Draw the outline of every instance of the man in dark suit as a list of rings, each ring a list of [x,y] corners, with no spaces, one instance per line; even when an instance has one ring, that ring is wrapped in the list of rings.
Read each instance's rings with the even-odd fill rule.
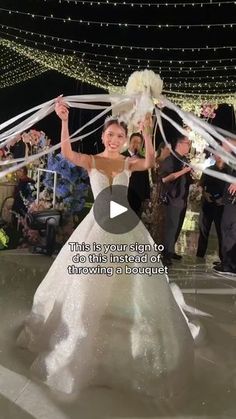
[[[9,146],[9,150],[15,159],[25,157],[26,151],[26,145],[22,140],[22,138],[20,134],[13,138]]]
[[[236,276],[236,183],[231,183],[233,184],[226,183],[223,197],[224,207],[221,225],[222,243],[222,254],[221,263],[213,268],[216,273],[225,275]],[[236,155],[235,154],[231,147],[225,142],[223,145],[224,150],[231,154]],[[236,170],[229,165],[227,172],[230,176],[236,177]],[[236,146],[236,141],[231,139],[226,139],[234,146]]]
[[[21,167],[23,168],[17,170],[16,173],[17,179],[18,181],[15,187],[14,194],[14,200],[12,208],[13,214],[13,225],[17,226],[17,218],[16,214],[20,215],[20,216],[24,217],[28,211],[27,204],[32,198],[36,190],[35,186],[35,182],[33,179],[29,178],[27,174],[28,174],[27,167]]]
[[[138,171],[131,174],[128,191],[128,199],[130,206],[136,214],[140,217],[142,212],[142,205],[145,200],[150,198],[150,190],[149,175],[148,171]],[[133,133],[130,138],[130,142],[129,147],[122,155],[133,158],[145,158],[141,154],[143,143],[143,137],[141,133]]]
[[[199,228],[200,232],[198,241],[197,256],[198,257],[204,258],[206,252],[212,223],[214,222],[218,239],[218,243],[219,253],[220,260],[222,260],[222,240],[221,225],[222,217],[224,209],[224,204],[223,200],[224,192],[226,186],[226,182],[222,180],[203,173],[199,182],[199,186],[201,187],[202,191],[201,207],[199,219]],[[217,172],[223,173],[227,173],[227,168],[222,159],[218,155],[214,155],[215,160],[215,164],[210,168]]]
[[[165,207],[165,218],[164,245],[165,249],[164,256],[164,262],[167,264],[171,264],[171,259],[175,259],[179,260],[182,256],[175,254],[175,244],[177,241],[182,228],[186,212],[189,189],[190,184],[193,182],[189,172],[191,171],[190,167],[186,164],[187,162],[186,156],[188,155],[191,146],[191,142],[186,136],[181,136],[176,140],[175,155],[172,154],[163,161],[160,166],[160,176],[164,185],[162,200]]]

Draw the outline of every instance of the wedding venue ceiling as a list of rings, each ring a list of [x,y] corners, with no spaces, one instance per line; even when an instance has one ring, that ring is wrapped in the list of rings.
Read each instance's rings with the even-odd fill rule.
[[[103,89],[110,90],[126,85],[129,75],[133,72],[147,68],[159,74],[164,81],[164,91],[172,95],[192,96],[205,98],[214,96],[217,101],[223,103],[232,103],[235,99],[235,54],[236,50],[235,37],[235,21],[236,1],[165,1],[155,2],[151,1],[79,0],[1,0],[0,9],[0,88],[13,86],[53,70],[70,77]]]

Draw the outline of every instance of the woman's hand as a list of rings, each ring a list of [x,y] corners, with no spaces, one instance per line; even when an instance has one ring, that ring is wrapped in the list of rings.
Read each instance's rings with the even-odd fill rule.
[[[185,166],[182,170],[182,174],[185,174],[191,172],[191,170],[192,170],[190,166]]]
[[[231,195],[235,195],[236,193],[236,184],[230,184],[229,189],[228,187],[228,191]]]
[[[68,121],[69,113],[69,111],[66,105],[61,97],[60,97],[56,99],[55,107],[55,111],[58,117],[63,121]]]

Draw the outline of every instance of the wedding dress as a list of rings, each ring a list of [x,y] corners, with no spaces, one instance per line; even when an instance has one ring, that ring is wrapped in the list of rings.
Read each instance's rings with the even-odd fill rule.
[[[110,277],[104,275],[72,275],[68,273],[67,266],[72,264],[72,256],[79,252],[72,252],[69,243],[74,242],[90,244],[92,246],[94,242],[102,244],[126,244],[139,243],[153,245],[153,240],[141,221],[129,232],[121,235],[108,233],[101,228],[94,219],[93,208],[73,233],[62,249],[35,293],[32,310],[18,339],[18,344],[38,354],[31,368],[37,376],[53,389],[68,394],[76,393],[89,386],[105,386],[128,391],[135,391],[158,400],[167,400],[174,397],[180,397],[188,385],[193,365],[193,340],[186,321],[173,295],[166,275],[114,275]],[[90,180],[95,200],[101,191],[109,186],[109,179],[107,175],[96,168],[94,159],[94,166],[90,172]],[[127,158],[123,170],[113,177],[111,188],[115,185],[128,186],[130,173],[127,168]],[[83,251],[78,253],[88,258],[88,252]],[[95,265],[87,262],[85,266]],[[121,253],[112,251],[113,255]]]

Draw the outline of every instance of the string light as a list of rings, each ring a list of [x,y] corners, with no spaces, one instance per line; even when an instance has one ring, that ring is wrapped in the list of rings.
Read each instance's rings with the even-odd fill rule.
[[[44,73],[48,70],[44,70],[37,68],[39,69],[34,69],[26,71],[21,72],[14,76],[11,75],[11,78],[3,79],[5,78],[0,77],[0,88],[4,88],[13,86],[21,83],[33,78],[37,77],[43,73]]]
[[[166,71],[168,70],[172,72],[176,70],[178,71],[185,72],[207,71],[209,70],[213,71],[220,70],[227,70],[232,68],[235,69],[235,67],[231,66],[220,66],[210,67],[202,64],[201,67],[197,66],[186,67],[182,66],[183,61],[177,61],[180,66],[158,66],[152,65],[152,69],[158,69],[158,71]],[[100,57],[105,58],[105,63],[100,60],[101,64],[106,65],[107,59],[108,58],[119,60],[119,61],[108,61],[109,66],[112,65],[114,69],[124,65],[124,63],[119,62],[125,59],[125,61],[129,59],[126,57],[103,56],[99,54],[86,54],[88,53],[73,50],[63,49],[65,48],[51,46],[45,43],[36,42],[32,41],[35,46],[40,45],[46,47],[50,47],[54,49],[54,51],[59,50],[65,52],[69,51],[81,56],[83,62],[86,55],[91,55],[96,58]],[[143,62],[142,68],[144,66],[150,67],[151,62],[155,62],[159,60],[131,59],[139,64],[132,64],[132,68],[136,68],[141,69],[141,61]],[[86,58],[86,63],[98,63],[97,59],[91,59]],[[125,68],[126,67],[131,68],[130,64],[125,63]],[[28,40],[22,39],[25,43]],[[172,64],[172,61],[168,60],[169,63]],[[193,61],[197,64],[199,61]],[[234,60],[230,59],[230,63]],[[203,59],[202,62],[206,62]]]
[[[82,54],[83,57],[88,56],[105,58],[114,59],[122,61],[132,61],[140,63],[142,62],[155,63],[176,63],[180,65],[187,63],[195,63],[193,64],[203,63],[216,62],[221,64],[223,62],[230,62],[232,63],[236,60],[232,58],[213,59],[203,60],[173,60],[167,59],[169,60],[157,59],[148,59],[136,57],[136,58],[124,56],[117,56],[104,54],[92,53],[86,51],[82,51],[65,48],[57,47],[53,46],[55,45],[50,45],[45,42],[37,42],[30,40],[26,39],[22,37],[12,35],[9,33],[0,31],[5,35],[14,37],[16,40],[21,39],[21,40],[30,42],[34,44],[42,45],[45,47],[53,48],[55,50],[59,49],[64,51],[62,52],[72,52],[78,54]],[[33,35],[31,31],[26,34]],[[173,69],[176,67],[172,67]]]
[[[173,72],[185,72],[192,72],[192,73],[208,71],[217,71],[215,70],[222,71],[231,69],[235,71],[236,67],[236,66],[220,66],[208,67],[203,65],[200,67],[186,67],[162,66],[149,65],[148,60],[146,60],[146,61],[142,66],[138,64],[128,64],[127,63],[126,68],[132,68],[134,72],[136,69],[140,69],[145,67],[149,68],[151,67],[152,70],[157,70]],[[107,65],[119,69],[120,66],[124,65],[119,62],[113,61],[109,61],[108,60]],[[106,61],[102,62],[102,61],[86,59],[87,64],[88,63],[94,63],[102,65],[106,65]]]
[[[200,87],[201,86],[219,85],[224,85],[225,83],[224,81],[216,82],[201,82],[196,84],[196,83],[187,82],[183,81],[179,81],[178,83],[174,82],[176,83],[171,82],[168,84],[179,86],[179,85],[194,86]],[[234,85],[236,81],[232,80],[227,82],[228,85]]]
[[[54,69],[66,75],[107,90],[111,88],[115,88],[119,89],[119,85],[121,84],[125,85],[131,70],[126,74],[121,77],[120,74],[116,76],[111,74],[109,64],[107,67],[107,73],[103,68],[103,71],[96,71],[92,70],[92,66],[79,59],[75,56],[68,56],[55,53],[50,53],[46,51],[36,50],[29,47],[18,44],[12,41],[2,39],[0,42],[12,50],[35,62],[39,66],[43,66],[45,71],[48,69]],[[196,87],[197,88],[206,87],[200,82]],[[173,82],[165,83],[170,89]],[[18,77],[23,77],[23,74],[19,72]],[[8,73],[8,79],[11,77]],[[211,95],[214,90],[211,89]],[[179,84],[179,88],[181,88],[181,84]],[[199,93],[203,93],[199,89]],[[228,87],[228,92],[231,91]],[[20,70],[19,66],[17,70]]]
[[[182,85],[188,85],[192,90],[201,87],[213,86],[214,87],[222,86],[226,86],[225,79],[231,81],[227,82],[227,90],[229,85],[233,85],[233,87],[235,83],[233,79],[236,77],[224,76],[217,76],[222,81],[217,81],[217,77],[205,76],[204,78],[200,77],[195,79],[201,79],[205,80],[208,78],[215,81],[208,83],[210,82],[204,83],[200,82],[196,83],[192,83],[182,82],[178,76],[179,83],[173,83],[173,77],[163,77],[164,82],[165,86],[173,85],[177,86],[181,89]],[[117,73],[107,68],[96,66],[94,70],[99,75],[108,80],[112,79],[113,82],[116,82],[117,85],[121,85],[126,84],[128,77],[131,74],[125,71],[123,74],[121,73]],[[181,78],[185,80],[189,78],[185,77]],[[194,80],[194,77],[189,77]],[[125,70],[126,69],[122,69],[122,72]],[[211,87],[211,91],[213,91],[212,89]]]
[[[224,91],[226,90],[222,90],[224,86],[225,88],[225,83],[224,81],[218,82],[206,83],[193,83],[183,82],[179,81],[178,83],[174,83],[170,81],[168,82],[165,77],[164,80],[164,85],[166,89],[170,89],[176,88],[180,91],[197,92],[199,92],[199,88],[203,89],[204,87],[205,91],[213,92],[214,91],[213,87],[217,87],[218,91],[218,93],[222,92],[223,93],[234,92],[234,88],[235,82],[232,80],[227,83],[227,92]],[[104,78],[108,79],[108,78],[116,81],[117,85],[125,85],[129,76],[129,75],[124,76],[120,75],[117,81],[117,76],[114,80],[113,77],[113,73],[109,72],[107,74],[105,70],[99,72]],[[210,90],[207,88],[210,87]],[[202,94],[202,89],[201,92]]]
[[[95,46],[99,48],[104,47],[110,49],[118,48],[118,49],[122,50],[126,49],[130,50],[159,51],[180,51],[184,52],[189,51],[193,52],[208,51],[228,50],[233,51],[236,47],[236,46],[221,46],[189,47],[181,47],[177,48],[173,47],[149,47],[130,45],[105,44],[103,43],[91,42],[84,40],[77,40],[73,39],[63,38],[56,36],[29,31],[22,29],[14,27],[8,25],[0,24],[0,27],[7,30],[10,29],[18,32],[19,33],[23,33],[27,35],[32,35],[37,36],[44,39],[48,39],[59,42],[63,42],[72,44],[87,45],[94,47]]]
[[[27,12],[22,12],[17,10],[13,10],[2,8],[0,8],[0,11],[5,12],[9,14],[15,14],[19,15],[28,16],[33,19],[37,18],[41,19],[46,20],[60,21],[66,23],[77,23],[90,26],[90,25],[94,25],[102,27],[108,27],[112,26],[125,28],[130,27],[149,29],[149,28],[164,29],[175,28],[182,29],[186,29],[197,28],[197,27],[210,29],[214,27],[229,28],[233,28],[236,24],[234,23],[227,23],[221,24],[223,23],[205,24],[182,24],[178,25],[174,24],[147,24],[135,23],[113,22],[109,22],[89,21],[81,19],[74,19],[70,17],[64,18],[60,17],[56,17],[52,15],[48,16],[36,14],[34,14]]]
[[[191,89],[191,92],[196,89],[201,88],[211,88],[212,85],[217,87],[222,88],[223,85],[224,87],[224,83],[203,83],[197,83],[197,84],[182,82],[183,83],[179,82],[180,83],[170,83],[164,85],[168,86],[172,88],[173,87],[177,87],[178,89],[187,88]],[[229,85],[233,87],[234,87],[235,83],[236,82],[232,81],[227,84]]]
[[[23,57],[16,53],[11,51],[11,56],[9,56],[9,49],[1,45],[1,70],[5,70],[3,71],[0,77],[0,88],[3,88],[12,86],[27,80],[39,76],[49,70],[41,65]],[[3,62],[4,56],[7,56],[7,61]]]
[[[104,89],[108,89],[109,84],[103,79],[95,73],[87,66],[82,62],[77,60],[76,65],[73,65],[73,57],[61,56],[63,55],[49,53],[45,51],[35,50],[31,48],[18,44],[8,40],[0,39],[0,44],[1,44],[31,60],[37,63],[39,67],[42,66],[47,69],[52,69],[56,70],[70,77],[76,78],[84,81],[88,83]]]
[[[185,94],[178,95],[168,94],[168,97],[174,102],[181,107],[184,111],[191,112],[195,113],[195,114],[199,115],[201,109],[202,103],[206,101],[206,102],[213,103],[217,105],[227,103],[227,104],[235,106],[236,100],[235,102],[235,97],[234,95],[222,96],[221,95],[215,96],[210,95],[207,94],[203,96],[201,94],[197,95],[197,97],[190,95],[187,93],[183,93]]]
[[[190,91],[186,90],[186,91],[182,89],[183,90],[181,90],[183,94],[186,94]],[[195,93],[197,94],[201,94],[202,91],[199,89],[198,91],[197,89]],[[207,93],[211,92],[211,89],[207,89],[206,92]],[[231,90],[230,88],[229,93],[234,93],[234,90]],[[226,94],[225,93],[225,92],[222,91],[222,93]],[[221,91],[219,92],[220,94],[221,92]]]
[[[225,85],[226,81],[227,83],[227,87],[229,83],[235,84],[235,82],[231,79],[235,80],[235,76],[220,75],[218,76],[209,76],[207,75],[203,77],[185,76],[186,77],[178,76],[178,81],[179,79],[181,84],[181,79],[188,80],[194,80],[192,81],[199,80],[204,80],[209,79],[214,81],[212,83],[214,86],[218,84],[216,83],[221,83]],[[119,77],[119,80],[123,80],[127,81],[128,78],[130,74],[125,68],[121,68],[121,72],[117,73],[111,69],[108,70],[108,66],[105,68],[95,65],[95,67],[94,71],[95,71],[106,76],[110,76]],[[169,76],[166,76],[162,77],[165,82],[165,83],[169,83],[176,79],[175,77]],[[205,84],[209,85],[212,84],[208,82]],[[217,81],[217,79],[220,79],[220,82]],[[230,82],[227,81],[230,80]],[[199,83],[198,86],[200,85]]]
[[[159,3],[159,4],[151,2],[147,3],[142,3],[132,2],[132,3],[124,1],[119,2],[119,1],[115,2],[107,1],[101,1],[79,0],[59,0],[59,3],[64,2],[78,4],[86,5],[91,6],[99,6],[104,5],[108,6],[121,7],[128,6],[133,8],[133,7],[137,6],[141,8],[144,7],[154,7],[158,8],[163,6],[166,7],[176,7],[180,6],[184,7],[189,6],[193,7],[198,6],[202,7],[205,6],[211,6],[215,5],[220,7],[221,5],[230,4],[234,5],[236,1],[222,1],[218,2],[218,1],[214,2],[210,1],[205,3],[201,2],[191,2],[181,3],[183,2],[177,3]],[[43,0],[46,2],[50,1],[51,3],[51,0]]]
[[[28,37],[35,36],[39,37],[40,42],[31,39],[27,39],[7,33],[7,36],[13,37],[16,41],[21,40],[26,45],[30,42],[36,47],[42,46],[43,49],[50,48],[53,52],[53,56],[58,50],[65,58],[62,71],[64,74],[81,79],[78,74],[79,63],[90,71],[89,75],[93,81],[85,80],[87,82],[104,88],[104,86],[124,84],[132,71],[140,70],[146,67],[160,73],[162,78],[165,80],[165,85],[171,89],[174,87],[191,90],[193,92],[218,92],[221,88],[228,92],[231,92],[232,81],[226,84],[224,81],[219,83],[215,80],[222,78],[222,75],[216,75],[219,71],[223,76],[224,80],[230,80],[224,75],[225,71],[235,70],[235,66],[229,64],[234,64],[234,58],[201,59],[197,60],[183,59],[173,60],[130,57],[129,55],[121,56],[117,53],[113,55],[81,50],[77,48],[63,48],[62,43],[77,44],[75,45],[103,48],[117,48],[121,51],[125,49],[131,49],[146,51],[169,51],[176,50],[184,52],[189,51],[193,53],[203,51],[229,50],[233,51],[236,47],[232,46],[205,47],[171,48],[157,47],[159,48],[102,44],[71,39],[63,39],[59,37],[43,34],[12,27],[1,25],[1,27],[13,30]],[[14,11],[13,13],[46,19],[51,19],[65,21],[65,18],[57,18],[52,15],[48,16],[38,15],[22,12]],[[204,25],[158,25],[158,27],[183,27],[205,26],[209,27],[218,25],[224,27],[236,24],[216,24],[210,25],[206,24]],[[181,78],[202,81],[200,80],[210,78],[215,81],[212,83],[181,83]],[[50,62],[43,57],[42,65],[60,71],[57,67],[55,63]],[[82,23],[100,24],[101,26],[122,25],[118,23],[94,22],[82,21]],[[74,56],[73,64],[70,69],[68,67],[72,64],[67,62],[66,52]],[[122,24],[125,26],[157,27],[157,25]],[[210,76],[199,77],[202,73],[211,72],[216,76]],[[8,77],[10,78],[11,68],[5,66],[4,71],[9,71]],[[48,40],[53,41],[54,45],[49,45]],[[69,23],[76,20],[68,18]],[[172,74],[173,78],[169,76],[167,74]],[[170,66],[161,65],[166,63]],[[185,65],[190,63],[190,67]],[[178,78],[178,83],[174,81]]]
[[[129,75],[132,71],[141,70],[143,69],[143,67],[139,65],[132,65],[132,66],[128,64],[124,69],[124,67],[120,67],[118,62],[115,64],[111,62],[107,62],[107,63],[99,61],[93,60],[86,60],[87,64],[89,64],[90,68],[94,68],[95,71],[102,65],[104,68],[111,69],[111,68],[117,70],[118,72],[126,70],[126,71]],[[186,72],[192,76],[192,74],[195,74],[197,70],[190,68],[187,70],[180,68],[177,70],[173,70],[173,68],[171,67],[164,69],[161,67],[151,66],[150,70],[151,69],[156,72],[159,72],[162,77],[164,78],[166,73],[169,74],[178,73],[178,76]],[[233,66],[229,67],[215,67],[211,68],[199,69],[200,72],[208,72],[213,69],[214,71],[218,69],[219,70],[227,70],[231,69],[234,70],[236,66]],[[187,78],[187,74],[186,74],[184,78]],[[206,77],[205,75],[204,78]]]

